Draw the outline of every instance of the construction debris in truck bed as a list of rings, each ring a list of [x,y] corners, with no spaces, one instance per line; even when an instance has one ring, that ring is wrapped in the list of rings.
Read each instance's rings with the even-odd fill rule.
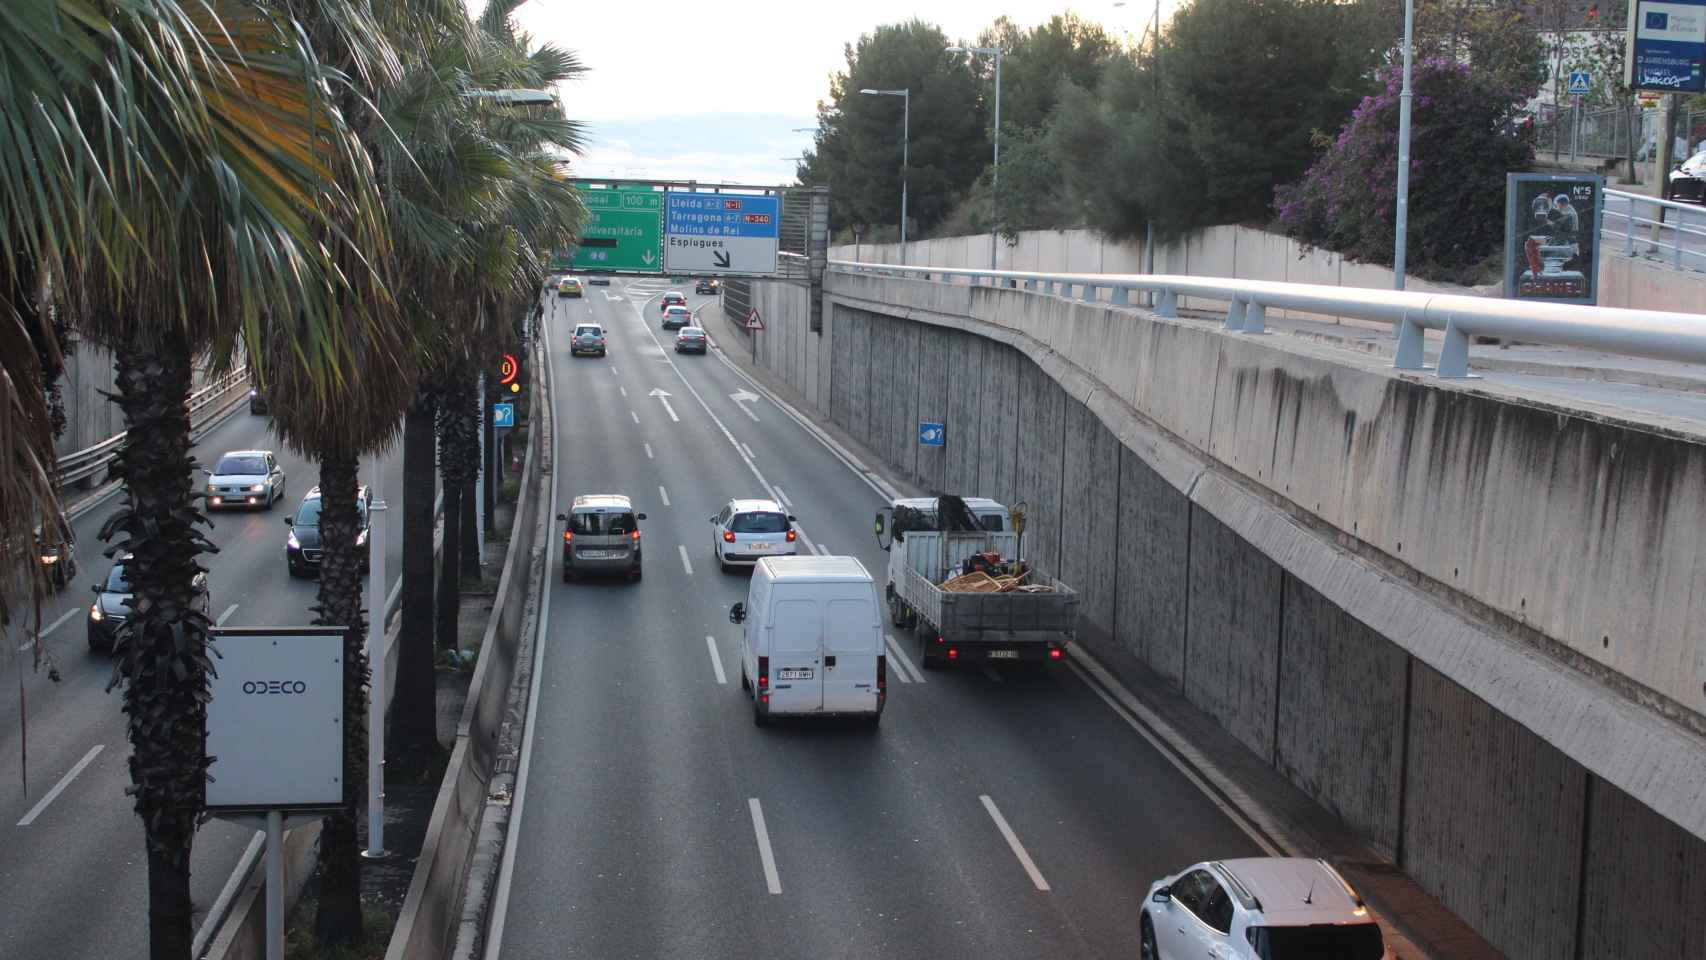
[[[993,577],[981,571],[977,571],[953,578],[943,583],[941,589],[946,592],[964,593],[1053,592],[1053,587],[1045,584],[1024,584],[1024,580],[1029,576],[1029,572],[1018,576],[1005,576]]]

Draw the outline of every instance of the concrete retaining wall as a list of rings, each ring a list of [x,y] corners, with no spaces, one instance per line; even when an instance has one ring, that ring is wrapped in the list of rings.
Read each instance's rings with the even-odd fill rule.
[[[1201,229],[1174,243],[1156,246],[1155,273],[1391,289],[1394,276],[1390,267],[1348,261],[1332,251],[1308,249],[1289,237],[1243,226],[1218,226]],[[1142,241],[1112,242],[1093,230],[1079,230],[1021,232],[1012,244],[998,243],[997,268],[1006,270],[1070,273],[1144,273]],[[1619,255],[1620,245],[1602,248],[1598,278],[1601,306],[1696,313],[1706,301],[1706,273],[1676,270],[1665,263]],[[829,259],[964,268],[989,267],[988,235],[909,241],[904,252],[899,244],[838,245],[829,249]],[[1498,296],[1499,286],[1465,287],[1406,277],[1406,290]],[[1270,315],[1309,319],[1334,319],[1295,311],[1272,311]],[[1222,308],[1220,304],[1181,298],[1181,307]]]
[[[1398,864],[1512,958],[1687,956],[1701,936],[1697,904],[1706,864],[1706,740],[1699,736],[1701,684],[1699,616],[1700,557],[1681,544],[1699,529],[1706,484],[1700,439],[1516,401],[1487,387],[1464,388],[1339,361],[1309,347],[1226,335],[1207,325],[994,288],[831,274],[821,340],[835,339],[826,414],[920,486],[1027,502],[1026,555],[1083,591],[1081,642],[1111,666],[1140,661]],[[947,447],[918,447],[917,420],[943,420]],[[1614,644],[1589,633],[1624,617]]]

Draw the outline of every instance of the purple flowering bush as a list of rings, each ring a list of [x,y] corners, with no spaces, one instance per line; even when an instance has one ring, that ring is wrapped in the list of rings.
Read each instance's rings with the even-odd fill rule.
[[[1534,158],[1531,139],[1517,112],[1535,93],[1445,58],[1430,58],[1414,64],[1409,197],[1408,272],[1430,279],[1473,282],[1488,258],[1498,254],[1504,231],[1505,174],[1530,169]],[[1325,149],[1301,180],[1274,191],[1279,229],[1309,246],[1332,250],[1354,260],[1389,264],[1393,258],[1401,67],[1395,64],[1379,70],[1382,92],[1364,98],[1334,139],[1321,138]]]

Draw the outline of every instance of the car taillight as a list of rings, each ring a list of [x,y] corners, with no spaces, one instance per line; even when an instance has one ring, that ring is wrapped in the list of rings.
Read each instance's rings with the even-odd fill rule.
[[[1049,658],[1052,660],[1060,660],[1063,656],[1063,651],[1057,647],[1051,647],[1049,650]]]
[[[796,531],[790,528],[786,533],[786,541],[791,543],[796,541],[797,537]]]
[[[640,540],[641,536],[641,531],[638,529],[634,529],[630,535],[632,540],[636,541]]]
[[[768,677],[768,656],[760,656],[758,659],[758,676],[757,680],[759,688],[762,693],[768,690],[769,675]]]
[[[565,529],[563,533],[563,539],[565,543],[570,543],[573,539],[573,534],[571,530]]]
[[[726,543],[734,543],[736,538],[732,530],[725,530],[723,533],[723,538]]]
[[[957,659],[957,648],[948,648],[947,655],[948,659],[953,660]]]

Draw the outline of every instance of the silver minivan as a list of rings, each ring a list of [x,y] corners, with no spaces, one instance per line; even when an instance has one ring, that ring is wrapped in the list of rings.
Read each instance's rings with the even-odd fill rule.
[[[638,522],[646,519],[645,513],[634,513],[629,497],[620,495],[583,495],[575,498],[568,513],[557,515],[557,520],[564,523],[562,551],[562,580],[567,583],[584,574],[624,574],[631,580],[640,580],[642,575],[642,543]]]

